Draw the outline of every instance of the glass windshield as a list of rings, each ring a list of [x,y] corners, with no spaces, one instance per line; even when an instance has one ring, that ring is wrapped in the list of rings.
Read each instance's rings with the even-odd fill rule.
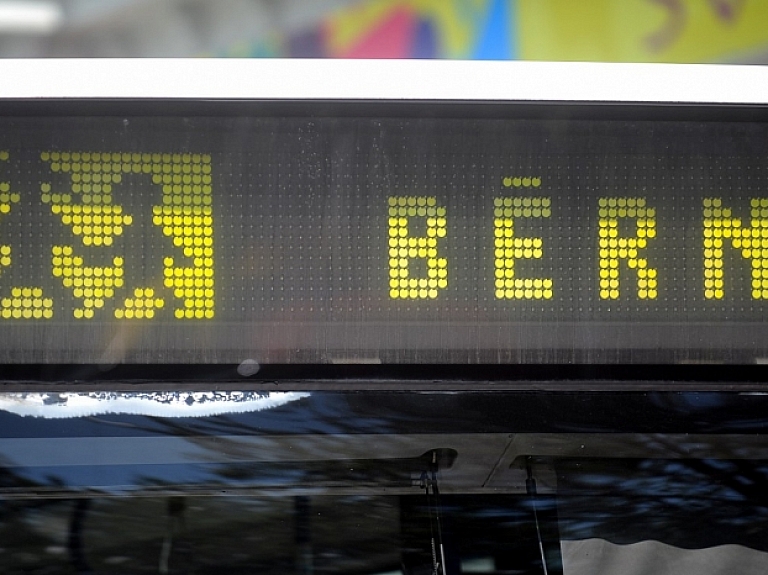
[[[615,393],[399,392],[171,392],[4,393],[0,395],[0,567],[3,573],[196,573],[493,574],[758,573],[768,564],[768,503],[762,487],[768,479],[768,450],[762,436],[766,400],[763,396],[716,393]]]

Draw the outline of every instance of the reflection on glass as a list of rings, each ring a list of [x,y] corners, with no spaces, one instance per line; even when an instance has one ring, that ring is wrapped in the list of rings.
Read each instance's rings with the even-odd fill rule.
[[[189,416],[105,412],[53,419],[0,412],[0,574],[199,574],[228,573],[382,575],[560,575],[693,575],[763,573],[768,562],[768,496],[768,448],[743,420],[740,433],[683,432],[633,433],[625,396],[619,397],[627,419],[600,433],[575,433],[567,414],[553,422],[524,423],[519,414],[531,408],[531,397],[511,394],[405,394],[383,398],[365,394],[315,392],[261,409]],[[726,413],[732,397],[681,395],[654,403],[678,414]],[[735,411],[712,425],[736,422]],[[535,412],[557,413],[557,401],[550,399],[550,409]],[[106,401],[125,399],[131,394],[116,393]],[[604,397],[583,402],[593,409]],[[146,394],[150,403],[168,396]],[[749,425],[763,427],[763,419],[751,419]],[[607,421],[593,414],[593,427]]]

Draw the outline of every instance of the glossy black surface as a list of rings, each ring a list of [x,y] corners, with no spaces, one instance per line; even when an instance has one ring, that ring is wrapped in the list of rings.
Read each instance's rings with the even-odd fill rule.
[[[0,411],[0,565],[5,573],[220,573],[381,573],[426,574],[432,570],[431,550],[437,513],[448,573],[541,573],[545,562],[549,573],[612,573],[608,558],[624,569],[652,569],[655,574],[675,564],[685,570],[696,564],[703,574],[717,564],[749,572],[767,560],[768,468],[768,395],[727,392],[312,392],[258,412],[184,417],[184,406],[171,407],[174,392],[164,392],[167,415],[110,414],[108,409],[61,420],[62,412],[40,410],[38,418]],[[71,406],[73,416],[86,392],[47,395],[46,406]],[[424,493],[433,470],[441,493],[437,500]],[[8,407],[25,396],[6,393],[0,397]],[[132,391],[121,395],[149,399],[160,394]],[[652,568],[653,558],[666,557],[666,564]],[[107,403],[122,394],[101,393]],[[280,393],[262,397],[278,402]],[[225,405],[226,391],[215,396]]]

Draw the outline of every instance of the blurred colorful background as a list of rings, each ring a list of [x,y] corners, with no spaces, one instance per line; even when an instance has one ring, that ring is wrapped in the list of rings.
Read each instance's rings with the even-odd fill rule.
[[[713,62],[768,63],[768,0],[12,0],[0,0],[0,56],[173,56],[498,59],[648,62]]]
[[[248,56],[271,55],[355,58],[429,58],[683,62],[725,61],[760,57],[768,48],[768,1],[760,0],[374,0],[356,3],[344,9],[333,11],[312,27],[290,34],[276,34],[269,41],[253,43]]]

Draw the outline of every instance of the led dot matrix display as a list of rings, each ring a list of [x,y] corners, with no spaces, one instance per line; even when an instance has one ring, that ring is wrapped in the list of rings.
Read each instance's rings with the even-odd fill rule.
[[[495,296],[499,299],[551,299],[553,295],[553,282],[551,278],[525,278],[515,277],[515,261],[522,259],[541,259],[543,254],[543,239],[539,237],[516,237],[514,221],[524,218],[548,218],[551,214],[551,197],[506,197],[494,199],[494,234]],[[518,178],[504,178],[504,187],[527,187],[540,187],[542,178]]]
[[[435,197],[412,197],[392,197],[388,198],[389,212],[389,254],[390,298],[395,299],[436,299],[440,289],[448,287],[447,260],[439,256],[438,241],[446,236],[446,207],[438,206]],[[423,236],[414,237],[409,230],[416,226],[409,226],[409,222],[414,222],[418,217],[425,222],[425,231]],[[412,272],[412,262],[417,259],[426,264],[424,273],[420,274]]]
[[[257,360],[288,356],[321,362],[335,358],[416,357],[453,361],[453,352],[523,361],[526,348],[573,359],[580,350],[642,350],[687,359],[692,340],[708,359],[724,347],[768,353],[766,321],[768,292],[768,124],[750,123],[503,119],[420,117],[320,117],[81,117],[0,118],[0,355],[31,357],[41,340],[68,362],[101,361],[104,346],[123,347],[143,359],[231,361],[248,352]]]
[[[184,258],[169,256],[163,258],[163,284],[181,304],[173,311],[177,319],[210,319],[214,317],[213,215],[211,163],[210,155],[88,152],[46,152],[41,153],[41,161],[48,163],[52,172],[69,174],[69,189],[58,191],[49,181],[40,184],[41,198],[81,242],[84,247],[111,247],[135,219],[115,199],[114,189],[128,173],[149,178],[162,192],[157,205],[152,206],[152,220],[183,254]],[[76,319],[90,319],[124,283],[123,257],[114,257],[109,267],[87,266],[83,257],[75,255],[74,246],[53,246],[53,276],[61,277],[64,286],[72,289],[74,297],[82,300],[82,305],[72,310]],[[116,319],[150,319],[166,304],[163,297],[154,295],[154,287],[136,288],[113,312]]]
[[[598,199],[599,211],[600,298],[605,299],[618,299],[620,294],[619,270],[621,261],[625,261],[629,268],[636,271],[637,296],[641,299],[654,299],[658,296],[657,269],[649,267],[647,258],[641,256],[650,241],[656,237],[656,228],[655,209],[647,206],[645,198],[608,197]],[[628,219],[634,222],[636,228],[635,235],[628,237],[619,236],[619,221]]]
[[[730,245],[749,261],[751,268],[751,294],[754,299],[768,299],[768,198],[751,198],[750,203],[750,226],[743,226],[741,219],[733,216],[731,207],[724,207],[722,198],[706,198],[703,202],[704,229],[703,234],[704,275],[705,297],[709,299],[723,299],[725,295],[725,277],[724,252],[726,247]]]

